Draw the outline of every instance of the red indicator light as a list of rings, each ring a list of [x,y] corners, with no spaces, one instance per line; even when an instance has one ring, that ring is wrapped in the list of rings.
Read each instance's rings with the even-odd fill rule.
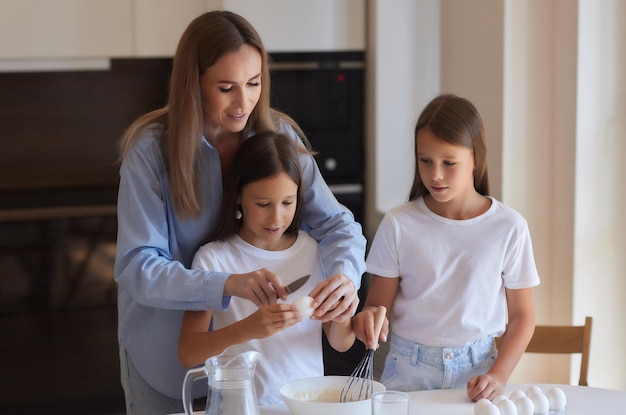
[[[339,82],[344,82],[346,78],[345,79],[345,75],[341,73],[336,76],[336,80]]]

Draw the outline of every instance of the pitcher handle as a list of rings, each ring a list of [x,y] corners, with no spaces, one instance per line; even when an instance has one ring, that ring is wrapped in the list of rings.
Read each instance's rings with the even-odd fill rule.
[[[196,380],[208,377],[208,374],[206,370],[205,366],[204,366],[188,370],[185,376],[183,384],[182,393],[183,406],[185,411],[185,415],[193,415],[193,404],[191,395],[192,389],[193,384]]]

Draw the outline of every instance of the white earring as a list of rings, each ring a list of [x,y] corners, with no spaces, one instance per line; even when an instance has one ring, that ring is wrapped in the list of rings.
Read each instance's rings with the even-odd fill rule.
[[[235,214],[235,218],[236,220],[240,220],[242,217],[242,213],[238,204],[236,210]]]

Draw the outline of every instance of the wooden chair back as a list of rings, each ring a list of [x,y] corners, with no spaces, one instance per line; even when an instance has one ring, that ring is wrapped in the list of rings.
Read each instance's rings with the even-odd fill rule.
[[[592,317],[586,316],[584,326],[561,326],[537,325],[533,335],[526,349],[527,353],[571,354],[576,353],[580,353],[582,358],[580,370],[579,381],[579,386],[588,386],[587,378],[589,365],[590,346],[592,323]],[[499,347],[499,341],[497,343]]]

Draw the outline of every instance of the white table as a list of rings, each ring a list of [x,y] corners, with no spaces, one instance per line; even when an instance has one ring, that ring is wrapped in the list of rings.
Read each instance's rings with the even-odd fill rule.
[[[590,387],[584,387],[572,385],[547,385],[538,385],[546,393],[551,387],[559,387],[565,392],[567,399],[567,415],[590,415],[594,414],[611,415],[626,415],[626,392],[622,392]],[[417,415],[474,415],[474,403],[467,398],[465,389],[452,389],[450,390],[438,390],[409,392],[410,400],[410,413]],[[274,406],[261,408],[261,415],[291,415],[288,409],[283,405]],[[509,385],[504,389],[507,396],[515,390],[526,391],[531,385]]]
[[[566,412],[558,413],[565,415],[626,415],[626,392],[622,392],[590,387],[586,387],[571,385],[558,385],[538,384],[545,394],[552,387],[559,387],[565,392],[567,399]],[[474,415],[474,403],[467,398],[465,389],[453,389],[451,390],[438,390],[414,392],[410,392],[410,414],[449,415]],[[509,396],[513,391],[518,390],[526,391],[531,385],[508,385],[505,389],[505,395]]]
[[[616,391],[598,388],[569,385],[537,384],[545,393],[553,387],[559,387],[565,392],[567,399],[567,411],[559,413],[559,415],[626,415],[626,392]],[[467,398],[465,389],[450,389],[448,390],[438,390],[409,392],[410,400],[410,415],[474,415],[474,403]],[[261,415],[292,415],[285,404],[261,407]],[[507,396],[516,390],[526,391],[532,384],[509,385],[504,389]],[[202,415],[203,411],[196,414]]]

